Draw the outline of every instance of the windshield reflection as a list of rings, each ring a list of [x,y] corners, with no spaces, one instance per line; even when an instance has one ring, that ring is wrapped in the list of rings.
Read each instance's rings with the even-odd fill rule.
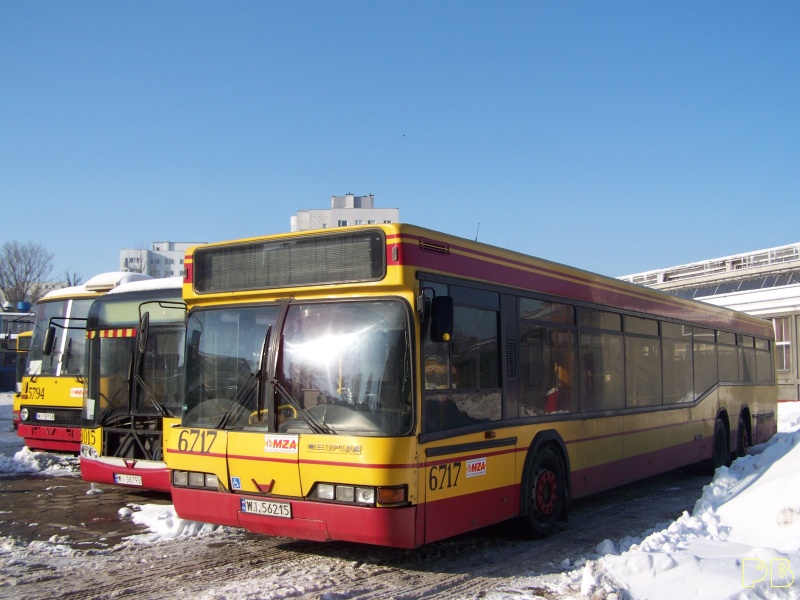
[[[192,311],[187,332],[187,388],[182,425],[216,428],[259,428],[291,433],[341,433],[380,436],[408,435],[412,427],[411,364],[407,309],[403,303],[396,301],[358,301],[347,302],[289,305],[280,335],[276,371],[272,380],[261,375],[262,354],[268,330],[274,336],[280,308],[276,305],[253,307],[233,307]],[[271,391],[272,397],[258,397]]]
[[[331,433],[357,433],[365,435],[402,435],[408,433],[411,427],[410,358],[406,312],[401,303],[388,301],[290,305],[283,331],[283,340],[277,376],[280,386],[287,391],[309,418],[290,418],[280,423],[279,431],[292,432],[310,431],[309,419]]]

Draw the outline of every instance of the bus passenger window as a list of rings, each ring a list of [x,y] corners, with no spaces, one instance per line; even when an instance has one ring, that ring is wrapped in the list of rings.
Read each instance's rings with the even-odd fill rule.
[[[521,416],[530,416],[577,411],[577,387],[576,336],[573,330],[559,329],[523,323],[521,330],[521,370],[520,374],[522,381]]]

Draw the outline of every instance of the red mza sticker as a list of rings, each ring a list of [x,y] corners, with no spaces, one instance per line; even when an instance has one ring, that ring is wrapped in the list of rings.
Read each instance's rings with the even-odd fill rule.
[[[298,437],[294,435],[265,435],[265,452],[275,452],[296,454],[298,451]]]
[[[478,459],[468,460],[466,463],[466,478],[477,476],[486,475],[486,458],[480,458]]]

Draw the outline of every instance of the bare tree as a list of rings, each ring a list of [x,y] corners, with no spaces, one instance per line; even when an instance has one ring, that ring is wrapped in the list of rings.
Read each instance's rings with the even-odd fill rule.
[[[66,287],[79,286],[82,282],[82,277],[78,274],[74,272],[70,273],[69,268],[64,273],[64,278]]]
[[[44,247],[36,243],[22,243],[14,241],[4,243],[0,251],[0,289],[7,300],[14,305],[22,301],[35,302],[44,294],[44,285],[49,276],[52,269],[52,254],[48,253]]]

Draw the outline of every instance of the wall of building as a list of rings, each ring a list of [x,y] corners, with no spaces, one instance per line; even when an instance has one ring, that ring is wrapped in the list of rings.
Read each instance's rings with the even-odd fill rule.
[[[206,242],[166,242],[153,242],[150,250],[142,249],[124,249],[120,251],[120,270],[126,272],[133,272],[144,273],[157,278],[163,278],[184,275],[184,260],[186,252],[190,247],[202,244]]]
[[[348,226],[399,222],[399,208],[374,208],[374,195],[362,196],[357,196],[353,194],[348,194],[344,196],[331,196],[331,209],[318,209],[300,210],[291,218],[290,231],[303,231]]]

